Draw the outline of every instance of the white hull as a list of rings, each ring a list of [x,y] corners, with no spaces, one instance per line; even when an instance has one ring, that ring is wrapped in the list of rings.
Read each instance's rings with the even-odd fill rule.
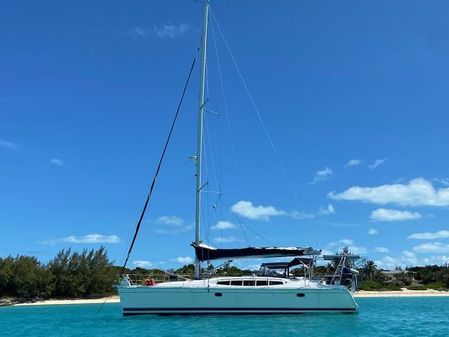
[[[154,314],[295,314],[312,312],[316,313],[343,312],[356,312],[358,307],[351,294],[346,288],[338,286],[331,286],[315,284],[308,282],[309,286],[304,287],[298,286],[294,287],[296,282],[288,282],[280,286],[252,287],[222,286],[215,284],[211,284],[206,281],[192,281],[188,282],[173,282],[152,286],[132,286],[122,285],[118,286],[123,315]]]

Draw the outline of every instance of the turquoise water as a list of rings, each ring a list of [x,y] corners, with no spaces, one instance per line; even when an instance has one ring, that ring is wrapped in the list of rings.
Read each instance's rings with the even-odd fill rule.
[[[253,315],[231,316],[139,316],[121,317],[119,304],[105,304],[97,314],[100,305],[83,305],[20,307],[0,307],[0,336],[29,336],[38,337],[58,336],[62,337],[75,336],[136,336],[140,337],[153,336],[210,336],[214,337],[233,336],[261,337],[266,336],[329,336],[335,337],[346,336],[427,336],[449,336],[449,297],[439,298],[421,298],[374,298],[357,299],[360,306],[360,314],[344,314],[316,315],[312,314],[259,316]]]

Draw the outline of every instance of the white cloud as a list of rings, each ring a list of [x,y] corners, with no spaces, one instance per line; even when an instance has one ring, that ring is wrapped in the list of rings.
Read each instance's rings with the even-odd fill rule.
[[[190,264],[194,262],[193,258],[187,256],[185,257],[178,257],[176,258],[176,262],[180,263],[181,264]]]
[[[443,265],[449,262],[449,256],[443,255],[434,255],[421,258],[418,257],[415,252],[406,250],[404,250],[400,256],[401,257],[396,258],[389,256],[384,256],[384,258],[375,261],[376,265],[380,268],[388,269],[392,269],[398,266],[406,266],[439,265]]]
[[[215,242],[220,243],[228,243],[239,242],[243,241],[239,239],[232,236],[228,236],[230,237],[217,237],[213,239]]]
[[[311,185],[315,184],[318,182],[327,180],[332,174],[334,172],[328,167],[325,168],[316,172],[314,177],[312,181],[308,184]]]
[[[219,221],[216,225],[212,226],[211,229],[222,230],[230,229],[238,227],[236,225],[228,221]]]
[[[285,213],[285,215],[297,220],[307,219],[311,219],[315,218],[315,215],[313,214],[307,213],[300,211],[293,211],[291,212]]]
[[[65,162],[62,160],[57,158],[53,158],[51,159],[50,159],[49,163],[52,165],[60,167],[65,166]]]
[[[183,218],[173,215],[168,215],[166,216],[162,216],[156,219],[156,223],[161,225],[165,225],[165,228],[159,228],[153,231],[157,234],[180,234],[191,230],[194,227],[191,225],[186,225]]]
[[[392,269],[399,265],[400,264],[398,260],[390,256],[384,256],[382,259],[374,261],[376,265],[380,268],[387,269]]]
[[[427,265],[445,265],[449,264],[449,256],[445,255],[439,255],[435,256],[432,256],[423,258],[422,260],[422,264]]]
[[[78,243],[76,244],[85,243],[119,243],[121,242],[120,238],[116,235],[112,235],[92,234],[87,234],[89,235],[79,236],[71,236],[64,238],[61,239],[62,242],[73,243]]]
[[[328,245],[331,246],[336,246],[341,247],[348,246],[353,244],[353,240],[349,239],[340,239],[342,240],[332,242]]]
[[[383,158],[385,159],[378,159],[374,161],[374,162],[369,165],[368,164],[369,169],[373,170],[375,169],[386,162],[387,160],[387,158]]]
[[[179,234],[184,233],[193,229],[193,226],[191,225],[186,225],[184,226],[174,227],[167,229],[158,229],[154,230],[154,233],[159,234]]]
[[[147,269],[152,267],[152,262],[145,260],[136,260],[132,262],[136,267],[145,268]]]
[[[370,228],[368,231],[368,234],[371,235],[375,235],[379,234],[379,231],[375,229]]]
[[[333,214],[335,213],[335,209],[333,205],[332,204],[328,204],[327,208],[320,208],[319,213],[321,215],[328,215]]]
[[[272,206],[254,206],[252,202],[243,200],[238,202],[231,207],[231,211],[243,217],[254,220],[260,220],[269,221],[270,217],[275,216],[286,215],[287,213],[285,211],[279,210]]]
[[[401,221],[414,220],[422,218],[421,214],[417,212],[401,211],[400,210],[388,209],[380,208],[373,211],[372,212],[370,217],[372,220],[379,221],[389,222],[396,221]]]
[[[385,256],[383,260],[387,262],[388,263],[395,263],[398,261],[394,258],[389,256]]]
[[[349,246],[349,251],[354,254],[359,254],[361,255],[366,254],[368,253],[368,249],[366,247],[360,246]]]
[[[325,248],[326,249],[321,249],[321,254],[324,255],[334,255],[336,252],[336,250],[333,250]]]
[[[416,258],[416,254],[413,252],[405,250],[404,252],[403,250],[402,256],[403,256],[407,258]]]
[[[447,230],[439,230],[441,231],[433,232],[429,232],[415,233],[408,236],[408,239],[416,239],[431,240],[436,239],[449,238],[449,231]]]
[[[157,37],[162,38],[168,38],[172,39],[180,36],[187,32],[190,28],[190,24],[182,24],[176,25],[170,23],[166,24],[165,24],[161,27],[154,27],[154,31]]]
[[[337,242],[337,243],[347,246],[353,245],[354,244],[353,240],[349,239],[342,239],[338,241]]]
[[[413,251],[420,253],[449,253],[449,244],[446,244],[438,242],[433,242],[435,243],[426,243],[413,247]]]
[[[388,253],[389,251],[389,249],[385,247],[375,247],[373,251],[377,253]]]
[[[347,246],[348,247],[350,252],[354,254],[364,254],[368,253],[368,249],[366,247],[353,245],[354,244],[353,240],[349,239],[342,239],[337,241],[331,242],[329,243],[326,250],[330,251],[334,251],[334,252],[342,250],[343,248]]]
[[[404,250],[400,256],[396,258],[390,256],[386,256],[380,260],[376,260],[375,263],[381,268],[388,269],[392,269],[397,266],[408,266],[437,265],[441,265],[445,264],[449,262],[449,257],[445,255],[434,255],[420,258],[412,251]]]
[[[163,216],[159,217],[156,221],[156,223],[161,224],[171,225],[180,226],[184,224],[184,220],[181,218],[177,216],[171,215],[167,216]]]
[[[8,141],[1,139],[0,140],[0,148],[6,149],[9,150],[15,150],[19,148],[18,144]]]
[[[184,34],[190,30],[190,25],[185,23],[176,25],[176,24],[169,23],[163,25],[159,27],[153,27],[153,29],[149,29],[140,27],[135,27],[125,32],[117,32],[118,34],[128,36],[135,40],[139,39],[154,38],[166,38],[173,39],[178,37]]]
[[[439,179],[437,178],[433,179],[437,182],[446,186],[449,186],[449,178],[441,178]]]
[[[423,178],[417,178],[412,180],[407,184],[389,184],[376,187],[364,187],[354,186],[341,193],[337,193],[333,192],[329,193],[329,197],[335,200],[342,200],[359,201],[377,204],[396,204],[402,206],[449,206],[449,188],[434,189],[433,185],[428,181]]]
[[[154,34],[153,31],[143,28],[138,27],[134,27],[126,33],[123,35],[129,35],[131,38],[136,39],[144,39],[148,37],[150,37]],[[120,32],[120,34],[124,34],[122,33]]]
[[[353,160],[349,160],[346,164],[345,167],[349,167],[358,166],[362,164],[363,162],[361,160],[357,159],[351,159]]]
[[[264,206],[260,205],[256,206],[250,201],[241,200],[232,206],[231,209],[232,212],[237,214],[248,219],[254,220],[258,220],[269,221],[271,217],[280,216],[285,216],[290,217],[296,220],[309,219],[313,219],[316,215],[300,211],[290,211],[288,212],[284,210],[278,209],[273,206]]]
[[[337,252],[329,249],[322,249],[321,251],[322,255],[333,255]]]
[[[120,238],[116,235],[89,234],[82,236],[70,236],[54,240],[46,240],[39,243],[46,244],[68,243],[79,244],[86,244],[109,243],[119,243],[121,242]]]
[[[445,264],[449,262],[449,256],[443,255],[434,255],[421,258],[418,258],[414,252],[408,251],[407,250],[402,252],[401,260],[407,265],[441,265]]]
[[[419,264],[419,261],[415,253],[407,250],[406,250],[402,252],[401,260],[402,259],[406,264],[410,265],[414,265]]]
[[[386,256],[380,260],[376,260],[375,263],[381,268],[388,269],[392,269],[398,266],[414,266],[436,264],[441,264],[445,263],[449,260],[447,256],[433,256],[422,258],[418,258],[415,253],[411,251],[406,250],[402,252],[401,257],[395,258],[390,256]]]

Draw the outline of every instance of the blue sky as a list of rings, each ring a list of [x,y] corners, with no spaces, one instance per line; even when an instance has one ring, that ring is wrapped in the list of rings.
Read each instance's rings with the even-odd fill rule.
[[[254,108],[215,23],[209,37],[207,133],[205,139],[205,179],[209,183],[203,206],[203,238],[213,246],[224,247],[251,245],[308,245],[332,252],[345,245],[385,267],[445,262],[449,261],[449,160],[446,154],[448,142],[449,4],[443,1],[309,2],[217,1],[212,2],[213,11],[258,109]],[[200,40],[201,5],[193,1],[119,2],[3,1],[0,7],[0,211],[0,255],[32,254],[47,262],[61,248],[95,248],[104,243],[115,262],[122,262],[161,150],[189,66]],[[129,265],[176,267],[191,261],[194,213],[194,164],[188,157],[195,153],[198,73],[194,75],[163,169]],[[270,137],[259,121],[258,110]],[[242,261],[242,267],[255,261]]]

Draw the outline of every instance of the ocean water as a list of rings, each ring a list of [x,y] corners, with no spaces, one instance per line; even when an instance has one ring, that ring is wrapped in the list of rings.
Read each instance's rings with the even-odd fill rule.
[[[135,336],[140,337],[155,336],[211,336],[215,337],[234,336],[256,337],[269,336],[330,336],[334,337],[347,336],[393,336],[397,337],[408,336],[434,336],[449,337],[449,297],[434,298],[430,297],[418,298],[359,298],[360,312],[356,314],[321,314],[285,315],[240,315],[170,316],[136,316],[122,317],[119,304],[106,304],[102,306],[97,304],[23,307],[0,307],[0,336],[25,336],[42,337],[57,336],[61,337],[76,336]]]

